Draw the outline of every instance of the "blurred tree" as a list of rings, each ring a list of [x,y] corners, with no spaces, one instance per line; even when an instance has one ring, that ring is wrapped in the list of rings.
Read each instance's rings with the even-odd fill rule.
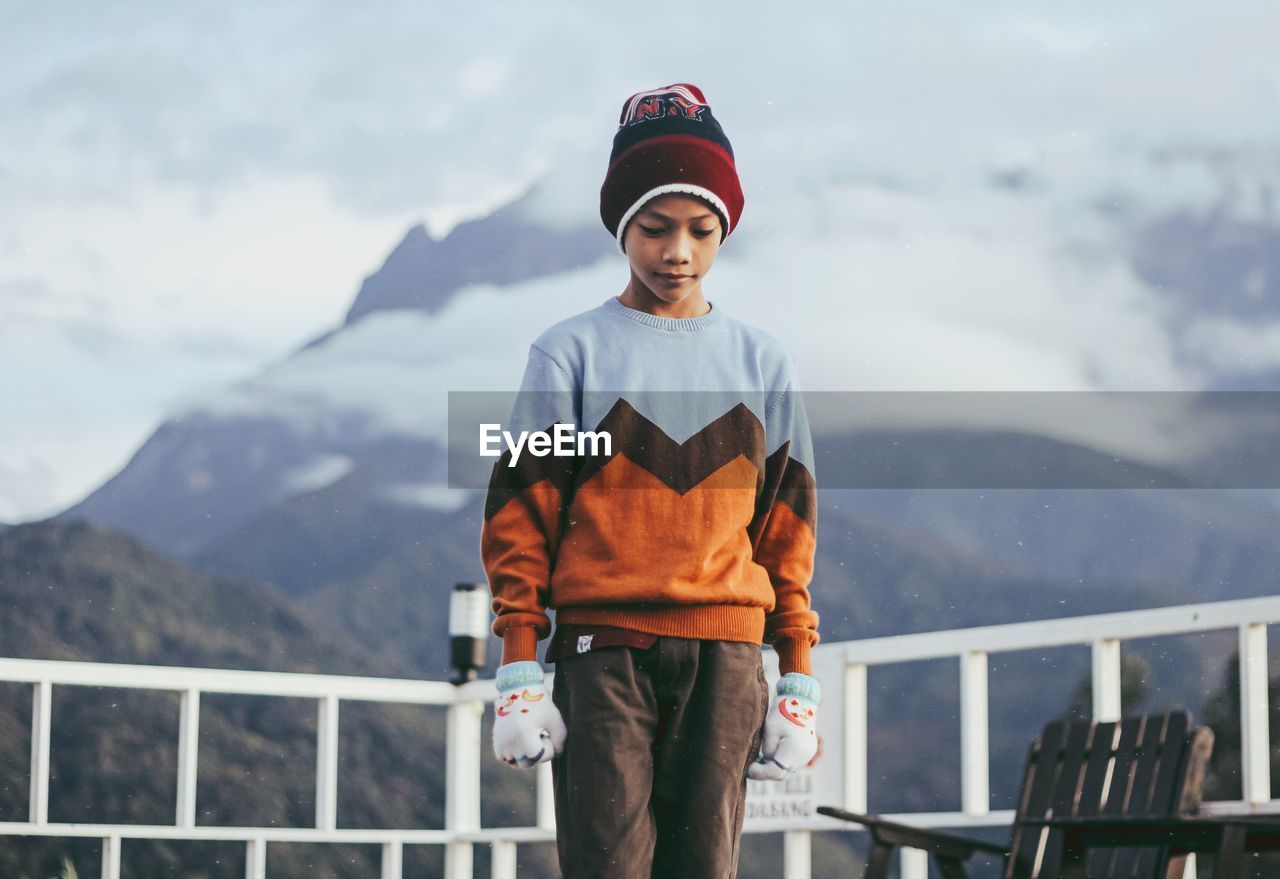
[[[1140,712],[1148,698],[1151,667],[1147,660],[1138,653],[1121,651],[1121,704],[1126,715]],[[1091,675],[1085,675],[1078,683],[1067,707],[1061,715],[1062,720],[1090,720],[1093,716],[1093,700]]]

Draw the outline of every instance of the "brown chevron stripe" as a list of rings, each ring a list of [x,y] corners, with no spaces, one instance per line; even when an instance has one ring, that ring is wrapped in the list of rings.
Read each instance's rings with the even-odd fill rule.
[[[485,511],[486,521],[522,490],[548,479],[566,497],[570,486],[581,486],[617,455],[623,455],[682,496],[741,454],[755,465],[757,508],[752,524],[753,541],[775,499],[785,502],[799,518],[814,526],[816,519],[813,494],[815,481],[805,466],[788,456],[789,441],[763,461],[764,427],[745,403],[740,403],[679,444],[621,397],[593,430],[608,432],[613,439],[611,456],[566,457],[522,455],[515,468],[509,467],[510,451],[504,451],[491,472]]]
[[[572,484],[574,472],[579,463],[577,458],[550,455],[538,457],[526,452],[522,454],[515,467],[508,467],[512,452],[508,449],[504,451],[493,467],[487,491],[484,518],[488,521],[514,497],[524,490],[544,480],[549,480],[564,496]],[[542,429],[549,434],[553,431],[555,423]]]
[[[812,529],[816,528],[816,505],[815,483],[811,473],[801,462],[789,456],[790,441],[786,441],[767,458],[765,469],[765,484],[757,496],[756,513],[748,529],[754,544],[775,501],[783,502]]]
[[[677,443],[660,428],[640,413],[624,398],[620,397],[595,430],[609,432],[613,439],[613,455],[621,454],[651,473],[678,494],[683,495],[740,454],[755,464],[758,474],[763,472],[764,427],[746,404],[739,403],[681,443]],[[586,458],[575,481],[580,486],[609,461],[607,457]],[[761,475],[757,480],[757,491],[764,479]]]
[[[808,469],[798,460],[788,456],[777,498],[788,506],[797,516],[808,524],[811,530],[816,530],[816,488],[814,478]]]

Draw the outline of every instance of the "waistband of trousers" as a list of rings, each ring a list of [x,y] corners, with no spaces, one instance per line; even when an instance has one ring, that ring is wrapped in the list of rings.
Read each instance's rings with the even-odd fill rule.
[[[661,606],[637,604],[633,605],[576,605],[556,609],[556,624],[582,624],[620,627],[657,635],[696,639],[735,641],[761,643],[764,635],[765,613],[764,608],[741,605],[671,605]]]

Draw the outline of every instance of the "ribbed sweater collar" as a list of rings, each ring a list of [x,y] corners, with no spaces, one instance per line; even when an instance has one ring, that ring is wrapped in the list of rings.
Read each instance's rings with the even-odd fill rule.
[[[627,307],[615,297],[611,297],[602,304],[605,310],[659,330],[671,332],[698,332],[718,325],[722,322],[723,311],[710,302],[711,309],[707,314],[689,318],[677,318],[661,317]]]

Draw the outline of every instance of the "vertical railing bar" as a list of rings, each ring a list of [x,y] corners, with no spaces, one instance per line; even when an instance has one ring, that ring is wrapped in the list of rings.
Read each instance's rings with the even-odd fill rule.
[[[266,848],[267,844],[265,838],[256,837],[248,840],[246,844],[246,879],[266,879]]]
[[[862,813],[867,811],[868,795],[867,763],[868,759],[868,735],[867,668],[865,664],[846,665],[844,672],[844,716],[843,720],[844,774],[844,808],[851,811]]]
[[[1091,671],[1093,720],[1100,722],[1116,722],[1120,720],[1123,708],[1122,703],[1122,684],[1120,639],[1100,639],[1092,642],[1092,658]]]
[[[481,721],[484,703],[469,701],[458,701],[449,706],[447,724],[445,829],[456,833],[480,830],[480,788]],[[445,879],[471,879],[473,870],[473,844],[466,841],[454,841],[446,844]]]
[[[103,838],[102,845],[101,879],[120,879],[122,837],[113,834]]]
[[[1268,802],[1271,797],[1270,761],[1269,748],[1267,628],[1265,623],[1246,623],[1239,628],[1239,656],[1241,743],[1243,795],[1245,802],[1254,805]]]
[[[403,845],[402,840],[388,840],[382,844],[380,879],[403,879]]]
[[[556,825],[553,770],[551,762],[543,762],[536,767],[535,791],[536,799],[535,826],[540,829],[555,832]],[[546,692],[553,695],[557,677],[553,674],[546,677]]]
[[[319,699],[317,725],[316,811],[316,828],[323,830],[336,830],[338,754],[338,730],[339,700],[336,695],[330,694]]]
[[[902,847],[900,851],[900,879],[928,879],[928,851],[907,847]]]
[[[554,788],[552,776],[552,766],[550,762],[545,762],[538,765],[536,769],[536,826],[540,829],[554,831],[556,827],[554,792]]]
[[[811,851],[811,835],[809,831],[801,830],[790,830],[784,832],[784,879],[811,879],[812,864]]]
[[[517,847],[515,841],[505,840],[495,840],[491,847],[491,879],[517,879]]]
[[[989,739],[988,654],[983,651],[969,651],[960,657],[961,769],[962,811],[970,815],[986,815],[990,809],[989,780]]]
[[[30,775],[29,820],[32,824],[43,825],[48,823],[52,694],[52,681],[42,680],[33,685]]]
[[[176,824],[181,827],[194,827],[195,821],[200,707],[200,691],[195,688],[189,688],[179,694],[179,731],[176,810]]]

